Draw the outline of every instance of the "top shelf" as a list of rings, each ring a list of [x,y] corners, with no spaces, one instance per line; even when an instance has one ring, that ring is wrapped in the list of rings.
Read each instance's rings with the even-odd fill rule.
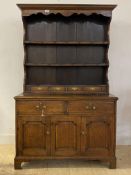
[[[24,44],[39,45],[109,45],[109,41],[99,42],[89,42],[79,41],[81,42],[77,41],[65,41],[67,42],[59,41],[45,41],[47,42],[39,41],[26,41],[28,40],[24,41]]]

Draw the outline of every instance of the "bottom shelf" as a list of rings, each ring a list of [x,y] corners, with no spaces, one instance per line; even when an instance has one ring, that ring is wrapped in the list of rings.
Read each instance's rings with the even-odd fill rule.
[[[107,84],[107,72],[108,68],[106,67],[30,67],[26,68],[26,80],[25,84],[34,85],[32,84],[41,85],[63,85],[73,85],[71,86],[80,85],[98,85]]]
[[[108,85],[72,85],[74,86],[70,85],[63,86],[61,85],[54,85],[56,86],[52,85],[26,85],[25,88],[25,94],[26,92],[28,93],[49,94],[84,94],[95,95],[93,94],[102,95],[108,95],[109,93],[109,89]]]

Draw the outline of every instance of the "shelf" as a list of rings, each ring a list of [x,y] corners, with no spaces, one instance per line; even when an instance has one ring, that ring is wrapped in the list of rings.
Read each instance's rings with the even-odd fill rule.
[[[96,94],[103,92],[103,88],[99,91],[97,88],[100,84],[108,85],[108,70],[109,66],[108,57],[108,50],[110,42],[109,37],[110,18],[103,18],[102,15],[98,15],[93,12],[93,15],[85,16],[80,11],[79,15],[71,15],[67,13],[70,17],[64,17],[61,15],[48,15],[46,16],[39,13],[35,15],[31,15],[23,20],[25,29],[24,47],[25,55],[24,69],[25,73],[25,79],[24,86],[28,85],[47,85],[51,86],[55,85],[74,86],[76,85],[81,86],[87,85],[92,86],[96,86]],[[109,91],[106,88],[104,91]],[[30,92],[31,88],[28,89]]]
[[[104,64],[106,63],[100,64],[38,64],[26,63],[25,66],[40,67],[67,67],[65,66],[70,67],[102,67],[100,66],[104,67],[108,67],[110,65],[108,64]]]
[[[54,41],[43,42],[39,41],[24,41],[24,44],[39,45],[107,45],[110,43],[107,41],[103,42],[105,41],[101,42],[89,42],[79,41],[81,42],[77,41],[70,41],[68,42]]]

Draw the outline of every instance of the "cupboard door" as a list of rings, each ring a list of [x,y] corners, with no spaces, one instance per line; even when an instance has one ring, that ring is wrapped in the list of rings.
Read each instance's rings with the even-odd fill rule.
[[[113,152],[114,134],[114,122],[113,118],[109,117],[104,117],[98,116],[100,117],[82,117],[82,124],[81,141],[81,148],[84,155],[87,156],[92,157],[113,156]]]
[[[55,156],[65,156],[65,157],[78,155],[80,151],[80,130],[81,118],[76,116],[61,116],[57,117],[53,116],[51,119],[51,145],[52,155]]]
[[[17,119],[18,129],[17,128],[18,134],[17,133],[18,139],[18,149],[19,155],[28,156],[42,156],[49,155],[50,151],[50,124],[48,120],[42,119],[42,117],[34,116],[33,117],[29,116],[27,117],[20,117]]]

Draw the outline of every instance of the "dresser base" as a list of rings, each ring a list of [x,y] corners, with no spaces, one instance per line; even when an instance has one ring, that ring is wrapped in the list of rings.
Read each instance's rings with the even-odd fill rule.
[[[97,160],[109,162],[110,168],[112,169],[116,168],[115,146],[116,134],[116,104],[117,98],[113,96],[76,96],[70,95],[66,96],[52,95],[43,96],[27,95],[16,96],[16,157],[14,163],[14,169],[21,169],[21,162],[28,162],[32,160],[59,159],[72,159]]]
[[[87,157],[89,158],[85,157],[74,157],[76,158],[70,157],[16,157],[14,160],[14,169],[22,169],[22,168],[21,164],[25,162],[30,162],[36,160],[34,161],[39,160],[64,160],[62,159],[67,160],[84,160],[91,161],[89,160],[93,161],[97,161],[96,160],[104,162],[109,162],[109,168],[112,169],[116,169],[116,157],[110,158],[93,158],[89,157],[91,158]]]

